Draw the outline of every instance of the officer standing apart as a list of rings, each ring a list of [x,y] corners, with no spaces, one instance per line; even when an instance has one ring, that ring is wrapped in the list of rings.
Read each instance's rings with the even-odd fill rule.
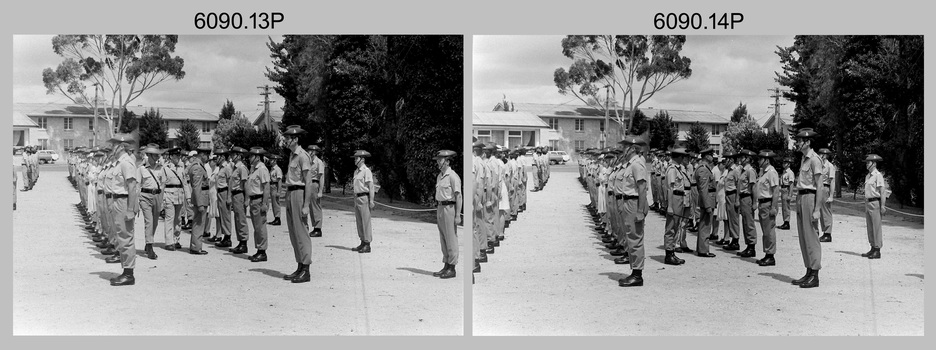
[[[831,205],[833,200],[831,189],[835,187],[835,179],[836,169],[829,159],[831,152],[828,148],[821,148],[818,152],[823,165],[821,180],[822,186],[819,190],[820,216],[821,227],[823,234],[818,241],[823,242],[832,242],[831,234],[833,217],[832,219]]]
[[[866,221],[868,237],[871,248],[869,252],[862,254],[862,257],[866,257],[870,259],[881,259],[880,250],[883,244],[881,220],[882,215],[886,212],[885,204],[888,194],[886,191],[885,181],[882,175],[877,168],[877,163],[883,160],[881,157],[875,154],[869,154],[866,158],[866,166],[869,172],[865,179],[866,215]]]
[[[759,221],[763,236],[762,241],[765,254],[764,258],[757,260],[758,266],[774,266],[777,240],[775,231],[777,210],[779,205],[776,199],[780,198],[779,193],[779,177],[774,167],[769,162],[777,155],[770,150],[761,150],[759,154],[759,159],[760,175],[756,182],[754,196],[755,194],[758,204],[758,213]]]
[[[154,238],[156,227],[158,226],[159,214],[162,208],[163,197],[162,192],[166,181],[162,167],[157,161],[158,157],[163,153],[157,144],[148,144],[143,151],[147,158],[146,163],[138,168],[138,176],[140,179],[140,197],[139,206],[142,211],[145,225],[145,253],[148,258],[155,260],[157,256],[153,249]]]
[[[135,266],[136,249],[134,239],[134,223],[138,210],[138,205],[130,203],[138,203],[139,185],[137,168],[134,161],[129,152],[132,148],[135,141],[129,134],[119,134],[110,141],[115,143],[118,159],[115,171],[110,173],[107,181],[111,183],[112,195],[113,200],[111,210],[115,213],[114,218],[116,229],[117,250],[120,254],[120,261],[123,268],[123,274],[109,280],[112,286],[133,285],[135,281],[133,270]]]
[[[375,204],[374,199],[374,193],[373,176],[371,171],[365,164],[364,158],[370,157],[369,151],[361,150],[356,150],[352,157],[354,158],[356,168],[353,178],[353,188],[355,195],[355,216],[358,234],[361,241],[360,245],[351,250],[361,253],[371,253],[372,234],[370,213]]]
[[[209,191],[208,176],[207,170],[203,164],[211,150],[209,147],[199,147],[196,154],[191,159],[187,170],[191,185],[191,199],[193,214],[193,227],[190,240],[189,253],[195,255],[206,255],[207,251],[202,250],[202,244],[201,237],[206,230],[207,222],[207,208],[209,204],[209,199],[208,195]]]
[[[643,286],[642,271],[644,264],[644,220],[648,211],[647,196],[647,175],[646,165],[642,157],[637,156],[638,144],[642,142],[634,136],[626,136],[621,142],[624,146],[624,157],[627,161],[624,169],[622,198],[618,200],[619,208],[622,212],[622,220],[626,234],[626,247],[632,270],[631,276],[619,280],[619,286],[626,287]]]
[[[270,197],[270,174],[263,162],[264,155],[267,152],[261,147],[252,147],[249,153],[249,161],[251,165],[250,172],[245,181],[244,187],[249,203],[250,214],[254,232],[255,247],[258,252],[248,259],[252,262],[258,262],[267,261],[266,250],[268,246],[268,237],[266,227],[266,214]]]
[[[456,266],[458,259],[458,241],[456,227],[461,221],[460,213],[462,205],[461,186],[461,181],[459,177],[450,167],[450,163],[456,152],[449,150],[442,150],[434,157],[441,172],[437,177],[435,198],[437,202],[437,224],[439,231],[444,266],[442,270],[436,272],[432,275],[444,279],[456,277]]]
[[[322,184],[324,177],[324,162],[317,156],[321,149],[316,145],[310,145],[308,148],[310,156],[312,160],[312,165],[308,175],[312,190],[312,198],[310,204],[310,225],[313,229],[309,233],[310,237],[322,237],[322,227],[323,217],[321,204],[321,200],[323,193],[324,186]]]
[[[819,157],[811,147],[811,140],[818,135],[810,128],[802,128],[796,136],[796,148],[803,156],[796,185],[798,191],[797,210],[797,226],[801,250],[807,272],[802,278],[792,281],[793,285],[798,285],[802,288],[809,288],[818,287],[819,283],[818,272],[821,268],[821,248],[818,236],[814,229],[814,222],[819,220],[821,203],[819,203],[816,193],[817,185],[821,186],[822,163]]]
[[[699,226],[698,224],[696,255],[702,257],[715,257],[715,254],[709,252],[709,246],[708,241],[712,231],[712,217],[714,213],[716,185],[714,176],[711,170],[714,150],[710,147],[700,152],[702,158],[700,164],[696,167],[694,175],[695,180],[698,187],[699,199],[698,203],[692,203],[699,206]]]
[[[789,158],[785,158],[783,162],[783,173],[780,179],[780,185],[781,203],[782,215],[784,222],[784,224],[776,228],[783,230],[789,230],[791,191],[791,186],[795,179],[794,175],[790,167],[791,161]]]
[[[309,265],[311,264],[311,241],[308,235],[305,217],[309,214],[308,210],[312,195],[311,188],[311,183],[306,181],[312,165],[310,155],[299,146],[299,136],[307,132],[297,125],[290,125],[283,134],[285,138],[287,145],[291,152],[285,182],[287,189],[285,201],[286,206],[287,224],[290,239],[298,266],[296,271],[282,278],[289,280],[293,283],[301,283],[310,281]]]

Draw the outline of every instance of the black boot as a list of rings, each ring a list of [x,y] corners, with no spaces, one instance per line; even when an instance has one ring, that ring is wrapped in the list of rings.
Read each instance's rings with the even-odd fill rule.
[[[665,256],[664,263],[668,265],[680,265],[684,263],[686,262],[682,259],[678,258],[675,254],[675,252],[671,250],[667,250]]]
[[[265,250],[260,250],[248,259],[252,262],[262,262],[267,261],[267,256],[265,252]]]
[[[219,242],[215,244],[215,246],[220,248],[231,247],[232,245],[231,236],[229,235],[225,235],[223,239]]]
[[[358,246],[351,249],[351,250],[355,252],[359,252],[365,246],[365,242],[363,241],[361,241],[361,242]]]
[[[275,219],[269,223],[268,224],[270,225],[277,226],[281,225],[281,222],[279,217],[275,217]]]
[[[807,267],[807,271],[805,275],[799,279],[798,279],[791,281],[791,284],[795,285],[799,285],[803,283],[812,273],[812,269],[808,268]]]
[[[819,239],[820,242],[832,242],[832,238],[830,233],[824,233]]]
[[[494,242],[493,240],[491,246],[494,247],[500,247],[500,241],[496,236]]]
[[[799,284],[800,288],[811,288],[818,287],[819,283],[818,270],[811,270],[811,272],[809,276],[803,281]]]
[[[732,239],[730,243],[726,245],[724,249],[730,251],[735,251],[740,249],[739,241],[736,237],[735,239]]]
[[[244,254],[248,252],[247,241],[239,241],[239,243],[235,248],[231,249],[229,249],[230,252],[234,254]]]
[[[434,277],[438,277],[445,273],[449,268],[449,264],[448,263],[444,263],[444,267],[439,271],[432,274]]]
[[[129,269],[125,268],[122,274],[114,278],[110,279],[110,284],[114,286],[135,285],[135,279],[133,275],[133,269]]]
[[[880,259],[881,257],[879,248],[870,248],[872,249],[868,252],[861,255],[862,257],[866,257],[869,259]]]
[[[301,283],[310,282],[310,278],[309,265],[307,265],[301,264],[298,274],[294,277],[291,280],[292,283]]]
[[[487,263],[488,261],[488,257],[484,249],[482,249],[480,253],[480,258],[477,260],[482,263]]]
[[[315,228],[309,233],[310,237],[322,237],[322,232],[320,228]]]
[[[154,251],[152,247],[152,244],[146,244],[144,250],[147,257],[148,258],[152,260],[156,260],[158,256],[157,255]]]
[[[629,287],[642,286],[643,284],[642,274],[642,270],[632,270],[632,274],[624,279],[619,280],[619,286],[624,287]]]
[[[772,254],[766,254],[764,258],[757,261],[757,262],[759,266],[775,266],[775,262],[774,255]]]
[[[456,272],[455,265],[449,264],[448,269],[443,272],[439,277],[442,279],[448,279],[456,277]]]
[[[481,272],[481,268],[479,259],[475,259],[474,266],[473,270],[471,271],[474,273],[479,273]]]
[[[370,242],[364,242],[362,247],[357,251],[360,253],[370,253],[371,251],[371,249]]]
[[[790,228],[789,223],[788,221],[784,221],[784,224],[777,227],[778,229],[783,230],[789,230]]]
[[[302,270],[303,266],[303,264],[299,263],[298,264],[297,270],[292,273],[288,275],[284,275],[283,278],[285,280],[291,280],[297,276]]]
[[[737,256],[742,257],[752,257],[756,256],[755,245],[756,244],[751,244],[747,246],[745,250],[738,253],[737,252]]]

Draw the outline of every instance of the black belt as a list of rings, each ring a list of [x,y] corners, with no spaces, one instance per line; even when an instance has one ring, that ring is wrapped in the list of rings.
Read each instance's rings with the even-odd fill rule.
[[[816,190],[812,189],[799,189],[799,191],[798,191],[800,195],[807,194],[815,194],[816,192]]]
[[[97,190],[97,194],[104,194],[104,191],[102,190]]]
[[[365,192],[361,193],[356,193],[355,195],[356,197],[369,196],[369,192]]]
[[[760,198],[759,200],[758,198],[758,203],[763,203],[772,202],[772,198]]]
[[[233,190],[231,191],[232,195],[236,195],[244,193],[244,191],[242,190]]]
[[[686,195],[685,194],[682,190],[673,190],[673,195],[682,196]]]
[[[287,191],[302,190],[306,189],[304,185],[290,185],[288,186],[287,187]]]
[[[439,204],[440,205],[446,206],[447,205],[454,205],[457,203],[454,201],[440,201]]]
[[[740,198],[751,197],[751,193],[742,193],[744,192],[740,193]]]
[[[823,184],[824,187],[830,187],[830,184]]]
[[[686,191],[691,190],[691,187],[689,186],[684,186],[683,189],[684,190]]]
[[[128,194],[112,194],[111,197],[116,199],[123,198],[128,198]]]
[[[732,195],[738,192],[736,191],[738,190],[729,190],[731,191],[726,191],[726,195]]]
[[[162,190],[158,189],[147,189],[143,188],[145,189],[141,189],[141,192],[151,194],[160,194]]]
[[[613,196],[614,194],[614,192],[612,191],[607,191],[607,193],[609,196]]]
[[[217,188],[217,191],[220,192],[228,189],[228,187],[221,187]]]
[[[249,198],[250,200],[261,199],[262,199],[263,195],[261,194],[257,195],[250,195]]]
[[[113,194],[109,193],[105,193],[105,198],[113,198]]]
[[[312,180],[312,183],[320,183],[320,180]]]
[[[200,190],[208,190],[211,188],[208,186],[204,186],[200,188],[202,189]]]
[[[639,198],[638,196],[634,196],[628,195],[619,194],[614,196],[617,199],[629,200],[633,199],[637,199]]]
[[[167,188],[183,188],[183,186],[182,185],[168,184],[164,186]]]
[[[872,198],[867,198],[867,202],[878,201],[880,201],[880,197],[876,197]]]
[[[782,185],[779,187],[784,188],[789,188],[789,185]]]
[[[691,187],[697,187],[697,184],[691,184],[690,188]]]
[[[717,190],[715,189],[708,189],[708,191],[706,192],[713,193],[717,192]]]

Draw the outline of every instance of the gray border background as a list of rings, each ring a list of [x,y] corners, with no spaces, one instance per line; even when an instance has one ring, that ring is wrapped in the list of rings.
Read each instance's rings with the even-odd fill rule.
[[[5,54],[0,56],[0,66],[11,67],[12,34],[121,33],[216,34],[423,34],[465,34],[464,149],[470,151],[472,34],[530,35],[535,34],[639,33],[722,34],[931,34],[934,29],[932,11],[921,1],[900,0],[838,3],[796,0],[780,2],[726,1],[669,1],[665,3],[610,1],[554,1],[517,2],[482,0],[454,2],[425,0],[324,2],[248,1],[238,0],[131,2],[85,0],[52,4],[46,1],[6,2],[2,5],[4,34],[0,38]],[[644,337],[572,337],[554,338],[532,337],[355,337],[351,339],[332,337],[139,337],[98,338],[94,337],[15,337],[10,348],[39,347],[76,348],[127,347],[134,348],[209,347],[242,348],[381,347],[404,348],[419,347],[473,349],[487,346],[564,348],[588,346],[669,348],[687,346],[709,348],[772,348],[845,346],[862,348],[905,347],[922,348],[926,338],[813,338],[743,339],[671,337],[664,339]],[[196,12],[236,12],[243,13],[278,11],[285,14],[285,20],[273,31],[249,30],[196,30],[192,22]],[[661,31],[653,29],[652,16],[658,12],[743,13],[744,21],[733,30]],[[12,247],[6,243],[0,251],[7,260],[0,267],[8,278],[4,310],[12,314],[12,265]],[[465,277],[465,335],[471,335],[471,264],[463,264],[460,275]],[[12,110],[12,84],[3,85],[0,102]],[[0,142],[11,144],[11,124],[1,123]],[[0,222],[10,222],[11,204],[5,201],[0,207]],[[0,72],[0,81],[12,82],[11,69]],[[621,291],[621,300],[631,297],[654,297]],[[628,315],[608,315],[626,323]],[[925,100],[932,103],[932,90],[926,90]],[[0,180],[11,181],[7,172],[0,172]],[[12,317],[4,321],[9,323],[7,337],[12,333]],[[471,182],[465,180],[465,193],[471,193]],[[934,131],[934,123],[927,123],[926,133]],[[933,59],[931,53],[926,59],[926,66],[931,67]],[[926,40],[926,51],[932,51],[932,40]],[[711,327],[721,327],[723,321],[713,320]],[[470,231],[460,230],[460,238],[465,239]],[[930,86],[934,80],[928,74],[924,82]],[[924,140],[927,148],[934,146],[931,138]],[[465,156],[465,169],[470,169],[470,158]],[[931,260],[932,250],[927,248],[926,261]],[[935,190],[930,186],[926,191],[927,198]],[[471,223],[469,214],[464,226],[470,228]],[[737,325],[740,334],[746,325]]]

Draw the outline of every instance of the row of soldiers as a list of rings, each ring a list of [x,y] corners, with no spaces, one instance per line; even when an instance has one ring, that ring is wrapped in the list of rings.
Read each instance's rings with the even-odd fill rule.
[[[528,182],[527,168],[521,157],[529,150],[521,148],[508,149],[490,142],[484,143],[475,139],[472,147],[474,155],[472,165],[472,172],[475,184],[473,197],[474,207],[473,217],[474,251],[474,267],[473,272],[477,273],[481,271],[480,263],[488,263],[488,255],[493,254],[495,250],[505,238],[504,231],[510,226],[510,222],[517,220],[518,214],[526,210]],[[532,149],[532,188],[529,192],[542,191],[549,179],[550,170],[545,148],[537,147]]]
[[[23,165],[21,173],[24,180],[24,187],[21,191],[27,191],[32,190],[39,178],[39,160],[37,152],[38,148],[34,146],[28,146],[24,148],[23,157]]]
[[[829,152],[826,148],[814,153],[810,144],[816,133],[804,128],[796,137],[796,147],[805,157],[797,180],[789,168],[790,159],[784,159],[784,172],[782,178],[771,164],[778,157],[772,150],[762,150],[759,154],[747,149],[715,158],[712,148],[701,151],[698,158],[681,147],[667,151],[651,150],[649,171],[640,171],[647,157],[638,154],[645,144],[640,138],[629,136],[622,141],[623,149],[586,150],[580,173],[582,182],[590,194],[589,208],[604,241],[618,264],[630,263],[635,273],[619,282],[621,286],[642,286],[642,221],[646,213],[642,208],[643,203],[667,216],[664,236],[665,264],[680,265],[686,261],[676,256],[676,252],[692,253],[685,240],[687,230],[698,231],[695,254],[701,257],[715,257],[709,250],[709,240],[716,240],[720,221],[727,220],[724,238],[713,243],[724,246],[724,250],[739,250],[739,226],[742,222],[746,249],[736,254],[741,257],[755,257],[756,235],[754,215],[756,210],[763,237],[765,257],[756,261],[761,266],[774,266],[776,249],[776,217],[782,206],[784,224],[777,228],[789,229],[789,207],[793,189],[797,191],[798,228],[807,274],[793,283],[805,288],[817,287],[820,255],[819,242],[831,242],[830,188],[834,186],[834,169],[827,159]],[[880,258],[880,215],[883,211],[883,180],[876,170],[877,155],[868,155],[869,176],[866,183],[868,234],[872,250],[862,256],[873,259]],[[637,200],[636,212],[626,204],[628,199]],[[821,238],[817,234],[820,220],[824,233]],[[648,193],[640,193],[648,183],[650,188]],[[690,225],[680,225],[680,221],[690,221]],[[692,159],[698,159],[697,165],[692,165]],[[637,150],[627,153],[636,144]]]

